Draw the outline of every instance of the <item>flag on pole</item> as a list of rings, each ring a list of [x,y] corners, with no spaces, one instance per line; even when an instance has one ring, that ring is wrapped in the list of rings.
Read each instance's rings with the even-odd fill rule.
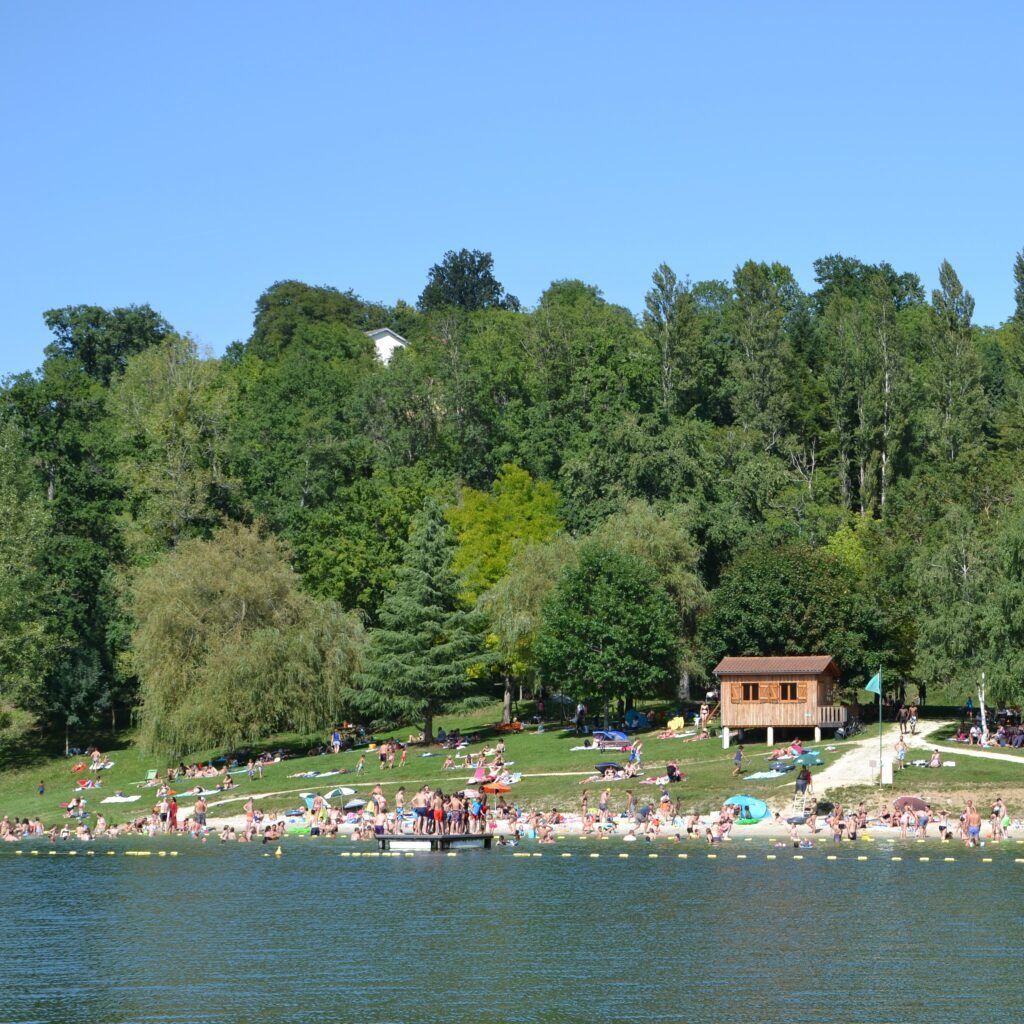
[[[881,696],[882,690],[881,675],[881,671],[880,671],[874,675],[865,687],[867,691]]]

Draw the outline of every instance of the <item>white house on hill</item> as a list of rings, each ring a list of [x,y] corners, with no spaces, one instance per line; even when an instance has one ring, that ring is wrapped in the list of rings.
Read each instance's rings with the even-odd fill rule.
[[[389,328],[385,327],[365,332],[374,342],[377,354],[381,361],[387,365],[396,349],[407,345],[406,339]]]

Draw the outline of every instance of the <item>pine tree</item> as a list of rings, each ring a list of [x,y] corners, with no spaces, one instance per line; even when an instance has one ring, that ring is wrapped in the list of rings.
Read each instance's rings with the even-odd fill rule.
[[[452,569],[453,539],[440,506],[431,501],[414,521],[393,591],[385,599],[380,612],[380,627],[371,633],[361,688],[363,709],[379,718],[401,722],[424,721],[424,740],[433,742],[433,718],[470,694],[475,686],[470,670],[485,660],[482,617],[459,606],[459,582]]]

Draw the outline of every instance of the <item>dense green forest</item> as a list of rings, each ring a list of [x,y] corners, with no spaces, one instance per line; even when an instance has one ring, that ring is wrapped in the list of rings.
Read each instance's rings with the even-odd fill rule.
[[[461,250],[431,268],[418,303],[388,307],[330,287],[278,281],[257,299],[252,335],[213,359],[146,305],[109,310],[77,305],[44,313],[53,338],[41,368],[5,379],[0,396],[0,731],[8,741],[34,729],[56,736],[137,714],[144,743],[165,751],[242,742],[278,728],[319,729],[341,719],[424,721],[456,703],[546,688],[590,701],[675,694],[708,676],[721,654],[831,652],[854,688],[883,664],[888,676],[963,697],[985,671],[993,699],[1019,701],[1024,690],[1024,251],[1014,262],[1015,314],[998,329],[973,324],[973,300],[947,262],[930,297],[915,274],[836,255],[815,261],[815,291],[806,294],[785,265],[744,262],[729,281],[691,281],[658,266],[639,317],[579,280],[554,281],[530,310],[498,283],[490,254]],[[408,342],[384,365],[366,331],[389,326]]]

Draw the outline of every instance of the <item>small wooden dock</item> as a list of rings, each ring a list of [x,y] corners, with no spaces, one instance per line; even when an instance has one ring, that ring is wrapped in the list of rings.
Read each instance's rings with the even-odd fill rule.
[[[446,851],[454,849],[490,849],[492,844],[492,836],[488,834],[450,834],[423,834],[401,834],[380,836],[376,837],[379,851]]]

